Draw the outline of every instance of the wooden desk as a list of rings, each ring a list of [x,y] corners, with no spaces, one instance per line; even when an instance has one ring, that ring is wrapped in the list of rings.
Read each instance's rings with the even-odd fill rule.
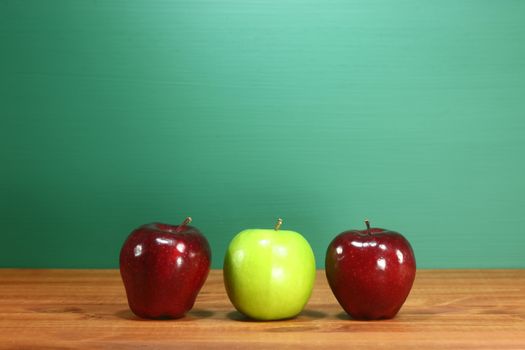
[[[341,348],[358,349],[382,348],[389,349],[525,349],[525,270],[422,270],[418,272],[414,287],[405,305],[395,319],[386,321],[360,322],[348,319],[329,290],[323,271],[319,271],[311,300],[302,314],[294,320],[271,322],[255,322],[246,320],[234,310],[226,296],[220,270],[212,271],[193,309],[188,316],[180,320],[156,321],[138,319],[129,311],[120,277],[117,270],[27,270],[5,269],[0,271],[0,349],[96,349],[149,348],[162,349],[185,348],[279,348],[284,347],[337,349]]]

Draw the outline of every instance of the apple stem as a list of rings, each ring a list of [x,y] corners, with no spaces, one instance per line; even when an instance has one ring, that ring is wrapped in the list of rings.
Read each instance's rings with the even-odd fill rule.
[[[190,217],[186,217],[186,219],[177,227],[176,231],[179,232],[181,231],[183,227],[191,223],[192,222],[192,218]]]
[[[280,228],[283,222],[283,221],[280,217],[279,219],[278,217],[277,222],[274,228],[276,232],[277,231],[280,229]]]
[[[365,224],[367,228],[367,231],[368,235],[371,235],[370,228],[370,223],[368,219],[365,219]]]

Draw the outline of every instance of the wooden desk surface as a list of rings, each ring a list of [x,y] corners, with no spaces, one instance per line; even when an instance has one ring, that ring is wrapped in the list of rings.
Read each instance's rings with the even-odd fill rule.
[[[248,321],[235,311],[226,296],[220,270],[212,271],[191,312],[181,320],[155,321],[138,319],[129,311],[123,286],[117,270],[28,270],[0,269],[0,349],[95,349],[150,348],[161,349],[184,348],[318,348],[322,347],[360,349],[382,348],[389,349],[525,349],[525,270],[419,270],[410,297],[394,320],[361,322],[348,319],[329,290],[323,271],[319,271],[311,300],[301,315],[293,320],[273,322],[258,322]]]

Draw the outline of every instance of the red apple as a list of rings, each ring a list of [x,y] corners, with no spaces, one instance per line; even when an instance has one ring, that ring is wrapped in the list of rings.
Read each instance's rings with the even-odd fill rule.
[[[365,220],[368,229],[345,231],[333,239],[327,250],[325,264],[326,275],[330,286],[335,296],[342,307],[352,318],[362,320],[389,319],[396,315],[408,296],[414,281],[416,272],[416,261],[410,244],[400,233],[378,228],[370,228],[369,220]]]
[[[188,225],[192,218],[188,218],[180,225],[173,225],[154,223],[141,226],[132,232],[124,243],[120,253],[120,271],[124,284],[130,309],[138,316],[145,318],[180,318],[193,307],[196,298],[208,275],[211,261],[211,253],[209,245],[206,239],[196,228]]]

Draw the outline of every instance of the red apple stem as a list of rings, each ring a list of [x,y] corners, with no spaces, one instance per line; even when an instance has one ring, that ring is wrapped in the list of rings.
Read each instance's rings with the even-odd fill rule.
[[[190,217],[186,217],[186,219],[177,227],[176,231],[179,232],[187,225],[188,225],[192,222],[192,218]]]
[[[274,228],[276,232],[277,231],[280,229],[280,228],[283,222],[282,218],[278,218],[277,221],[277,222]]]
[[[366,220],[364,221],[367,228],[367,231],[368,235],[371,235],[370,228],[371,228],[370,225],[370,221],[368,219],[364,219]]]

